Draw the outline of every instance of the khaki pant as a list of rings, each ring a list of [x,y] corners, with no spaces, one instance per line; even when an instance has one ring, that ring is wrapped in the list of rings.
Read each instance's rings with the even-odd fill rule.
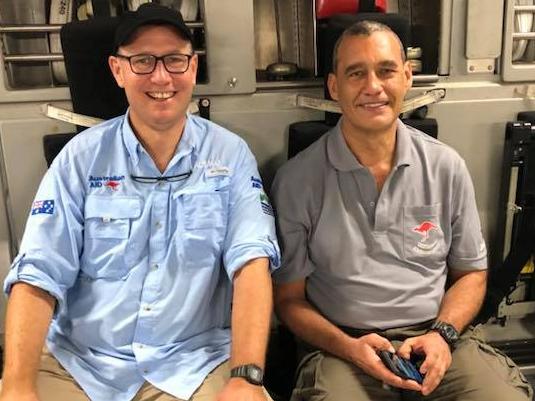
[[[429,395],[425,397],[419,393],[386,387],[379,381],[363,372],[360,368],[324,352],[316,351],[309,353],[302,361],[299,368],[296,386],[292,395],[291,401],[443,401],[532,401],[533,389],[513,361],[484,342],[477,328],[471,329],[463,334],[452,356],[452,364],[437,389]],[[390,339],[395,347],[399,346],[404,338],[423,334],[426,330],[410,327],[383,331],[378,334]]]
[[[72,377],[47,350],[44,350],[41,359],[41,364],[37,379],[37,383],[38,393],[40,401],[90,401],[88,397]],[[228,361],[219,366],[210,373],[188,401],[215,401],[218,394],[231,376]],[[151,384],[146,382],[138,392],[132,401],[183,401],[163,392],[155,387]],[[272,401],[272,400],[264,389],[267,401]]]

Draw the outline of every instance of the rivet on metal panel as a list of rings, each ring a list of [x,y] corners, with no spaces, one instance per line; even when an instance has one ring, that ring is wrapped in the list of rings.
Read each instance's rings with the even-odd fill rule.
[[[238,80],[236,77],[232,77],[228,79],[227,83],[230,88],[235,88],[237,86]]]

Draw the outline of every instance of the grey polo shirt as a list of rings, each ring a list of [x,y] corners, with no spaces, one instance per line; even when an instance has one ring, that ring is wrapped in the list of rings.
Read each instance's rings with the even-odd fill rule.
[[[315,143],[282,166],[276,176],[272,190],[283,254],[283,265],[273,276],[278,284],[306,279],[306,297],[334,324],[366,329],[383,329],[419,323],[436,317],[443,297],[448,268],[470,271],[487,269],[486,247],[482,236],[472,183],[464,161],[452,148],[398,121],[394,167],[379,193],[372,173],[357,161],[344,140],[339,124]]]

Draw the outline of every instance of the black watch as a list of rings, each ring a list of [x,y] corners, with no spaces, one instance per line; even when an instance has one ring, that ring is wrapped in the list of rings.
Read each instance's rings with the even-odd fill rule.
[[[436,320],[432,325],[429,331],[435,331],[441,335],[443,339],[447,342],[449,346],[453,348],[459,339],[459,333],[452,324]]]
[[[243,378],[253,385],[263,385],[263,376],[264,374],[262,369],[256,365],[252,364],[246,364],[248,365],[243,365],[232,368],[230,373],[231,377],[239,377]]]

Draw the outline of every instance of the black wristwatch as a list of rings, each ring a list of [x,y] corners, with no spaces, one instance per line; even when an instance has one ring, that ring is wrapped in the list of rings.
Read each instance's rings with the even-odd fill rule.
[[[448,343],[451,348],[453,348],[459,339],[459,333],[453,325],[437,320],[432,325],[429,331],[435,331],[441,335],[444,340]]]
[[[238,366],[232,369],[230,373],[231,377],[239,377],[243,378],[253,385],[263,385],[263,374],[264,374],[262,369],[256,365],[250,364],[244,365]]]

